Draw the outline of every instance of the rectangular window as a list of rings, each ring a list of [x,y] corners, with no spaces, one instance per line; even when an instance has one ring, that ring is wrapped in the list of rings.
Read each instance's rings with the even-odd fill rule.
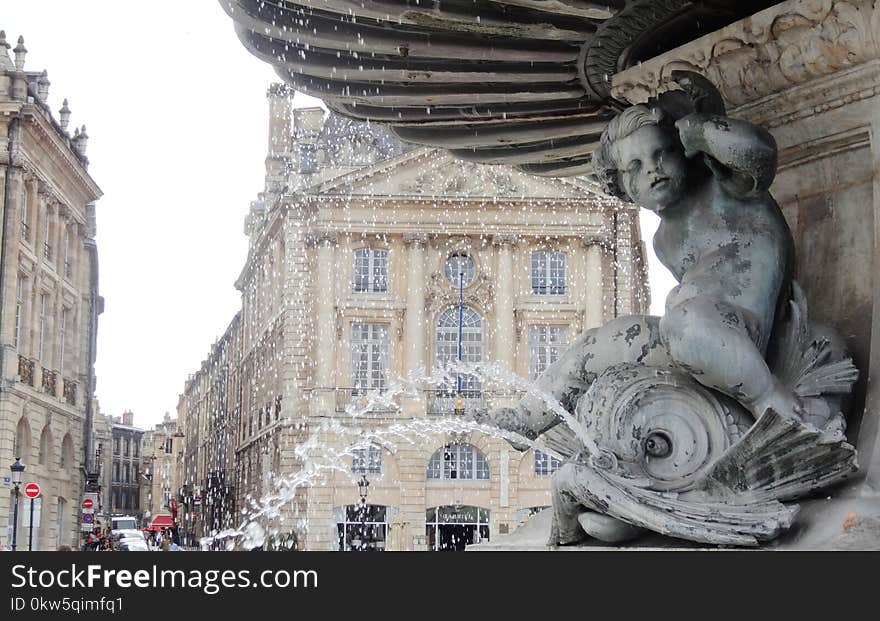
[[[371,446],[367,448],[358,448],[353,450],[352,472],[360,474],[381,474],[382,470],[381,453],[381,448],[377,446]]]
[[[20,346],[21,327],[24,305],[24,279],[20,274],[18,278],[17,289],[15,323],[14,344],[17,351]]]
[[[63,376],[64,372],[64,368],[65,346],[66,330],[68,311],[67,309],[62,309],[59,334],[60,344],[60,352],[59,369]]]
[[[39,304],[39,317],[38,340],[38,359],[43,360],[44,356],[44,349],[45,323],[46,315],[45,317],[48,294],[41,294]]]
[[[173,438],[168,437],[170,438],[166,438],[164,445],[164,452],[167,454],[171,454],[173,451]]]
[[[29,241],[29,217],[28,208],[29,194],[26,185],[23,184],[21,200],[21,239],[24,241]]]
[[[121,447],[120,439],[119,437],[115,437],[114,439],[113,437],[113,454],[115,455],[119,455],[120,453],[120,445]]]
[[[388,357],[388,324],[352,323],[351,328],[351,384],[353,388],[353,394],[363,394],[372,389],[384,390],[387,379]]]
[[[131,445],[130,438],[126,438],[125,441],[125,445],[124,454],[126,457],[130,456]]]
[[[531,281],[533,293],[537,295],[564,295],[566,291],[566,254],[562,252],[534,251],[531,258]]]
[[[529,329],[529,354],[530,376],[533,380],[546,370],[549,366],[556,362],[568,346],[568,328],[563,326],[532,325]]]
[[[360,248],[355,251],[354,277],[353,292],[386,292],[388,281],[388,250],[380,249]]]
[[[46,260],[52,260],[51,231],[51,216],[47,210],[45,217],[44,243],[43,248],[43,253]]]
[[[70,253],[70,228],[65,226],[64,253],[64,276],[69,278],[72,273],[72,269]]]

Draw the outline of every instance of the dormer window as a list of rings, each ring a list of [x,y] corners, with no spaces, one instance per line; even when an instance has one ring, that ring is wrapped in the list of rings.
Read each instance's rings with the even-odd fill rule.
[[[314,144],[299,144],[299,173],[304,174],[313,173],[317,171],[317,146]]]

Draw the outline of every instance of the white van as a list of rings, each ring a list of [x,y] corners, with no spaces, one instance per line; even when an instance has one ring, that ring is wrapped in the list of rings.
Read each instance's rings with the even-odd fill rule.
[[[114,533],[119,530],[138,530],[137,518],[133,516],[115,516],[111,518],[111,531]]]

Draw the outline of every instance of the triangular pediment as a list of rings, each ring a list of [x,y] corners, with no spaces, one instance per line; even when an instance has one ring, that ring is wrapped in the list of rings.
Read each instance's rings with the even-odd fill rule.
[[[561,178],[538,177],[509,166],[476,164],[462,160],[441,149],[421,148],[312,186],[303,190],[307,194],[382,197],[418,197],[522,199],[527,198],[562,199],[584,199],[591,195],[604,198],[597,186],[582,178],[569,177]]]

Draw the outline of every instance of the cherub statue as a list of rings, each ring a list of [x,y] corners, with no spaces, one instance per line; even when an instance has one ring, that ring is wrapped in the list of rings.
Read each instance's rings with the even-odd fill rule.
[[[677,71],[672,77],[682,89],[670,91],[647,103],[627,108],[609,123],[593,159],[598,175],[611,194],[628,199],[660,215],[661,223],[654,238],[655,253],[680,283],[667,297],[665,316],[619,317],[602,327],[584,332],[536,384],[565,406],[609,454],[574,458],[553,477],[554,543],[572,543],[587,534],[613,542],[636,534],[643,527],[712,543],[729,541],[715,534],[688,536],[689,530],[637,509],[616,507],[607,493],[601,492],[610,483],[596,474],[609,468],[626,477],[648,475],[638,486],[616,478],[610,485],[624,493],[618,504],[629,503],[632,488],[684,494],[688,502],[731,503],[731,495],[742,482],[734,481],[730,463],[722,491],[718,492],[719,463],[736,459],[786,459],[784,446],[731,447],[768,411],[775,425],[805,431],[804,445],[842,441],[843,417],[838,394],[848,392],[856,376],[838,338],[829,330],[807,323],[805,302],[793,280],[794,242],[782,212],[768,191],[776,171],[776,144],[769,132],[747,122],[725,116],[721,97],[707,80],[695,74]],[[621,391],[620,364],[628,374],[636,366],[674,372],[679,389],[704,394],[723,410],[721,451],[704,459],[684,476],[681,465],[702,450],[692,448],[692,423],[666,423],[655,428],[645,423],[647,414],[627,415],[610,424],[608,410],[619,396],[593,385],[597,378],[610,369],[618,375],[603,381]],[[489,417],[498,425],[535,439],[561,422],[540,397],[530,394],[515,407],[492,412]],[[733,520],[731,542],[747,530],[747,544],[775,536],[794,515],[765,504],[756,512],[764,517],[742,518],[749,526]],[[768,502],[805,494],[808,486],[787,496],[765,493],[782,474],[750,482],[747,491]],[[832,471],[852,472],[855,452],[844,449]],[[630,433],[633,450],[608,448]],[[769,535],[761,524],[777,519],[782,525]],[[693,412],[702,424],[716,414]],[[665,458],[670,459],[665,475],[655,472]],[[681,479],[677,487],[669,483],[673,474]],[[778,352],[768,365],[768,348]],[[705,444],[718,451],[718,438]],[[660,497],[640,501],[649,505]]]

